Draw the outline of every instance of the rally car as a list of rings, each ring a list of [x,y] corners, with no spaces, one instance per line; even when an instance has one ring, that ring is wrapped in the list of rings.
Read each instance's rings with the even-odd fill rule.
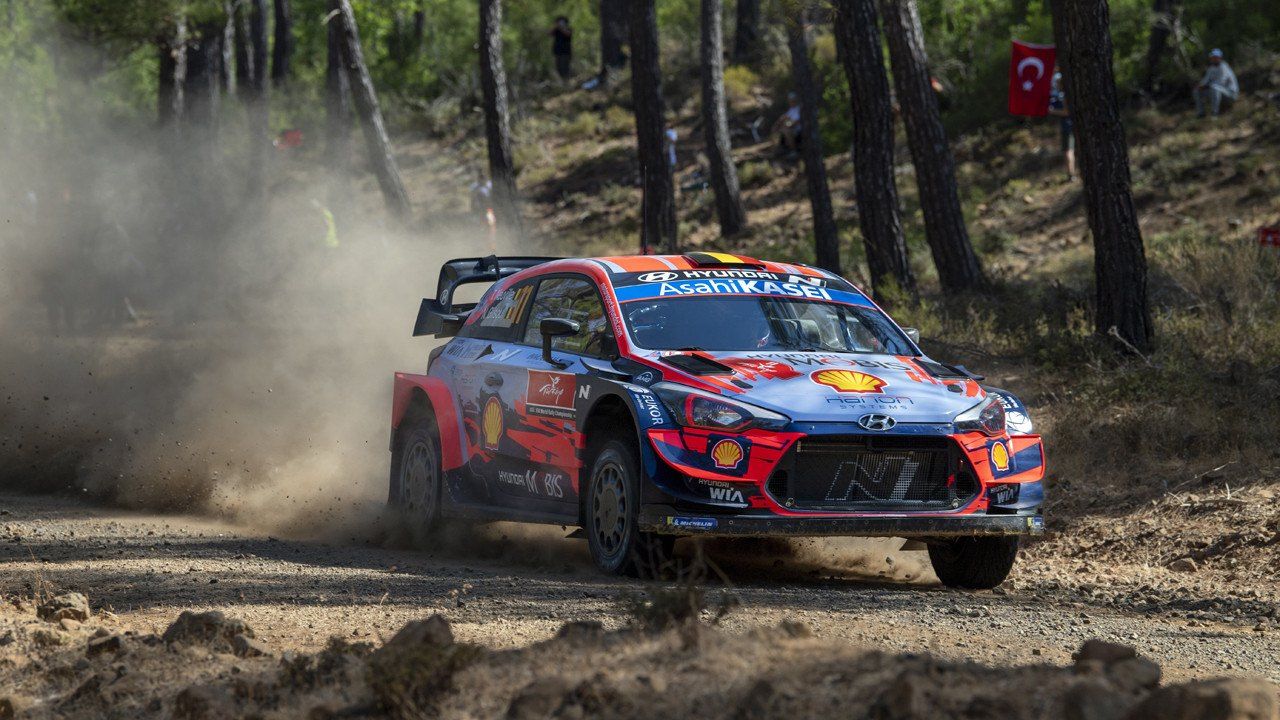
[[[818,268],[716,253],[565,259],[496,256],[451,260],[441,270],[436,298],[422,300],[414,333],[450,339],[431,351],[425,374],[396,373],[394,384],[389,499],[419,531],[431,531],[445,516],[580,526],[596,566],[610,573],[634,572],[680,536],[881,536],[905,538],[907,549],[927,549],[936,574],[947,586],[993,588],[1010,572],[1022,537],[1041,533],[1045,454],[1023,403],[1006,391],[981,385],[982,377],[924,356],[914,330],[901,328],[864,293],[843,278]],[[460,285],[492,283],[475,304],[452,301]]]

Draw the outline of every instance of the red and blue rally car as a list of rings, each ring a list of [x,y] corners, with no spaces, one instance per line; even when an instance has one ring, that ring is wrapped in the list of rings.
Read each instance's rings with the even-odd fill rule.
[[[426,374],[395,374],[389,499],[423,532],[447,516],[581,526],[595,564],[609,573],[635,571],[682,535],[891,536],[927,549],[937,576],[947,585],[976,588],[997,586],[1012,568],[1021,537],[1042,532],[1044,453],[1024,405],[1011,393],[980,385],[981,377],[924,356],[915,331],[901,328],[856,286],[822,269],[716,253],[569,259],[495,257],[452,260],[441,269],[437,297],[422,302],[414,333],[451,339],[431,352]],[[456,288],[470,283],[493,283],[474,305],[452,302]]]

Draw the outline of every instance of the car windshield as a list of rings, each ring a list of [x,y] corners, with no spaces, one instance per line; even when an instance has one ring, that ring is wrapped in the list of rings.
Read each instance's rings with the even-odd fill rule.
[[[916,352],[904,335],[885,314],[876,308],[788,298],[749,296],[726,296],[640,300],[622,304],[622,312],[634,343],[643,349],[658,350],[760,351],[800,351],[843,352],[912,355]]]

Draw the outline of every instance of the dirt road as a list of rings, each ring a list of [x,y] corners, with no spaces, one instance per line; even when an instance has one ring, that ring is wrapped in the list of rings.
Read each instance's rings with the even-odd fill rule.
[[[387,637],[407,621],[440,611],[449,618],[459,639],[497,648],[521,647],[549,637],[568,620],[600,620],[609,629],[625,624],[618,601],[645,588],[639,582],[602,577],[590,567],[582,541],[561,539],[560,529],[501,526],[457,532],[447,548],[432,550],[387,549],[385,538],[359,537],[325,541],[274,538],[253,529],[199,517],[132,513],[46,496],[0,495],[0,594],[29,596],[38,585],[86,593],[96,608],[109,608],[133,627],[160,632],[181,609],[216,609],[245,620],[275,649],[317,650],[332,635],[371,640]],[[943,590],[922,566],[920,554],[888,552],[889,545],[825,545],[804,545],[748,562],[735,557],[762,555],[760,546],[713,551],[741,604],[723,623],[731,634],[794,619],[807,623],[818,637],[896,652],[928,651],[941,658],[994,664],[1037,663],[1065,664],[1086,637],[1122,642],[1161,662],[1168,680],[1241,673],[1280,679],[1280,628],[1242,616],[1238,603],[1213,614],[1180,612],[1175,605],[1136,595],[1134,601],[1094,600],[1088,593],[1058,591],[1036,565],[1036,552],[1021,560],[1013,581],[991,593]],[[311,535],[335,537],[318,522]]]

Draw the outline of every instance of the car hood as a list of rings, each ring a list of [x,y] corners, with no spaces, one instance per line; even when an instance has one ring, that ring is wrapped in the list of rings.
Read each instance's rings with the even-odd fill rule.
[[[710,361],[733,368],[733,375],[704,375],[703,379],[716,379],[740,393],[736,398],[782,413],[799,422],[855,422],[865,414],[876,413],[890,416],[899,423],[949,423],[959,414],[979,403],[987,394],[974,379],[958,376],[925,358],[857,353],[743,352],[701,352],[666,354],[659,362],[683,368],[696,368],[699,362]]]

